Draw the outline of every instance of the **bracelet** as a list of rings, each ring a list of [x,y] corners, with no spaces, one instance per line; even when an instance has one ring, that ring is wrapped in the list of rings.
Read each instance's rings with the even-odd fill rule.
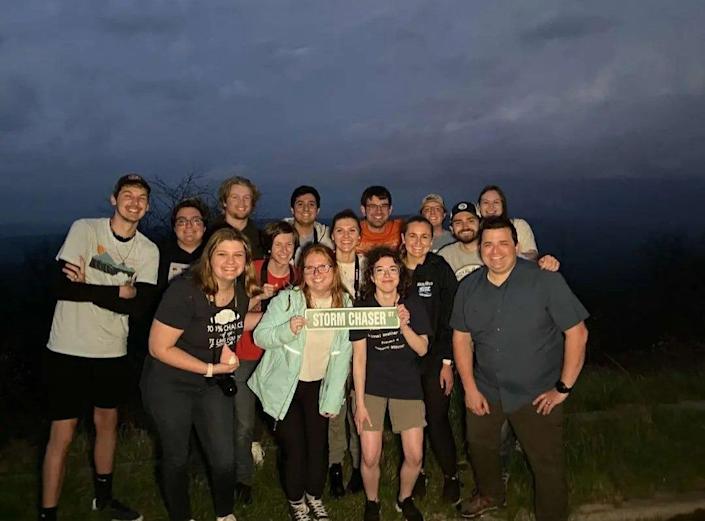
[[[443,365],[452,366],[453,364],[452,360],[448,359],[443,359],[442,361]]]
[[[213,365],[212,363],[208,363],[207,366],[207,370],[204,376],[208,378],[212,377],[213,375]]]

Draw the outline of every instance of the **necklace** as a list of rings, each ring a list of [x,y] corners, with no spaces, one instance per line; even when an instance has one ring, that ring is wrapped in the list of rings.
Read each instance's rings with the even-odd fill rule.
[[[110,231],[113,238],[116,253],[120,260],[120,264],[127,267],[126,262],[132,252],[136,242],[136,234],[131,237],[128,242],[130,243],[129,249],[125,255],[122,254],[120,250],[120,242],[117,238],[115,233],[112,229],[112,218],[110,221]]]

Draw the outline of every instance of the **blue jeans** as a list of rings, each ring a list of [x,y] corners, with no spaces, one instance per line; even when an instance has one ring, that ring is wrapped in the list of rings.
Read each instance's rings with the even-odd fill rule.
[[[235,474],[236,482],[251,485],[254,469],[251,449],[254,433],[256,414],[255,416],[256,397],[246,383],[260,361],[248,360],[242,360],[239,367],[233,374],[237,387],[237,392],[234,397],[235,423],[234,427],[235,437],[234,447],[235,453]]]

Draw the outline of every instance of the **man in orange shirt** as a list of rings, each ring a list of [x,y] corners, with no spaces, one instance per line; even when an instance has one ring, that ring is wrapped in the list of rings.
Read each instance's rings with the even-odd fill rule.
[[[382,186],[369,186],[363,193],[361,199],[361,212],[364,218],[361,223],[361,240],[356,252],[365,254],[374,247],[381,246],[386,246],[396,249],[400,246],[402,219],[390,219],[392,211],[392,198],[388,189]]]

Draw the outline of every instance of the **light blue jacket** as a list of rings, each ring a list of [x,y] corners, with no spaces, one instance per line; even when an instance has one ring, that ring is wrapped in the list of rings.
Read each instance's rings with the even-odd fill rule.
[[[272,300],[260,322],[254,331],[254,342],[266,351],[255,371],[248,381],[249,386],[262,403],[263,410],[276,420],[281,420],[287,413],[297,386],[302,363],[303,352],[306,340],[306,327],[296,336],[291,330],[289,324],[290,318],[297,315],[304,316],[306,308],[305,296],[301,290],[296,288],[280,291]],[[335,330],[330,349],[330,356],[325,375],[321,384],[319,399],[319,413],[338,414],[345,400],[345,386],[351,363],[352,349],[348,330]],[[345,294],[345,307],[352,306],[349,297]]]

